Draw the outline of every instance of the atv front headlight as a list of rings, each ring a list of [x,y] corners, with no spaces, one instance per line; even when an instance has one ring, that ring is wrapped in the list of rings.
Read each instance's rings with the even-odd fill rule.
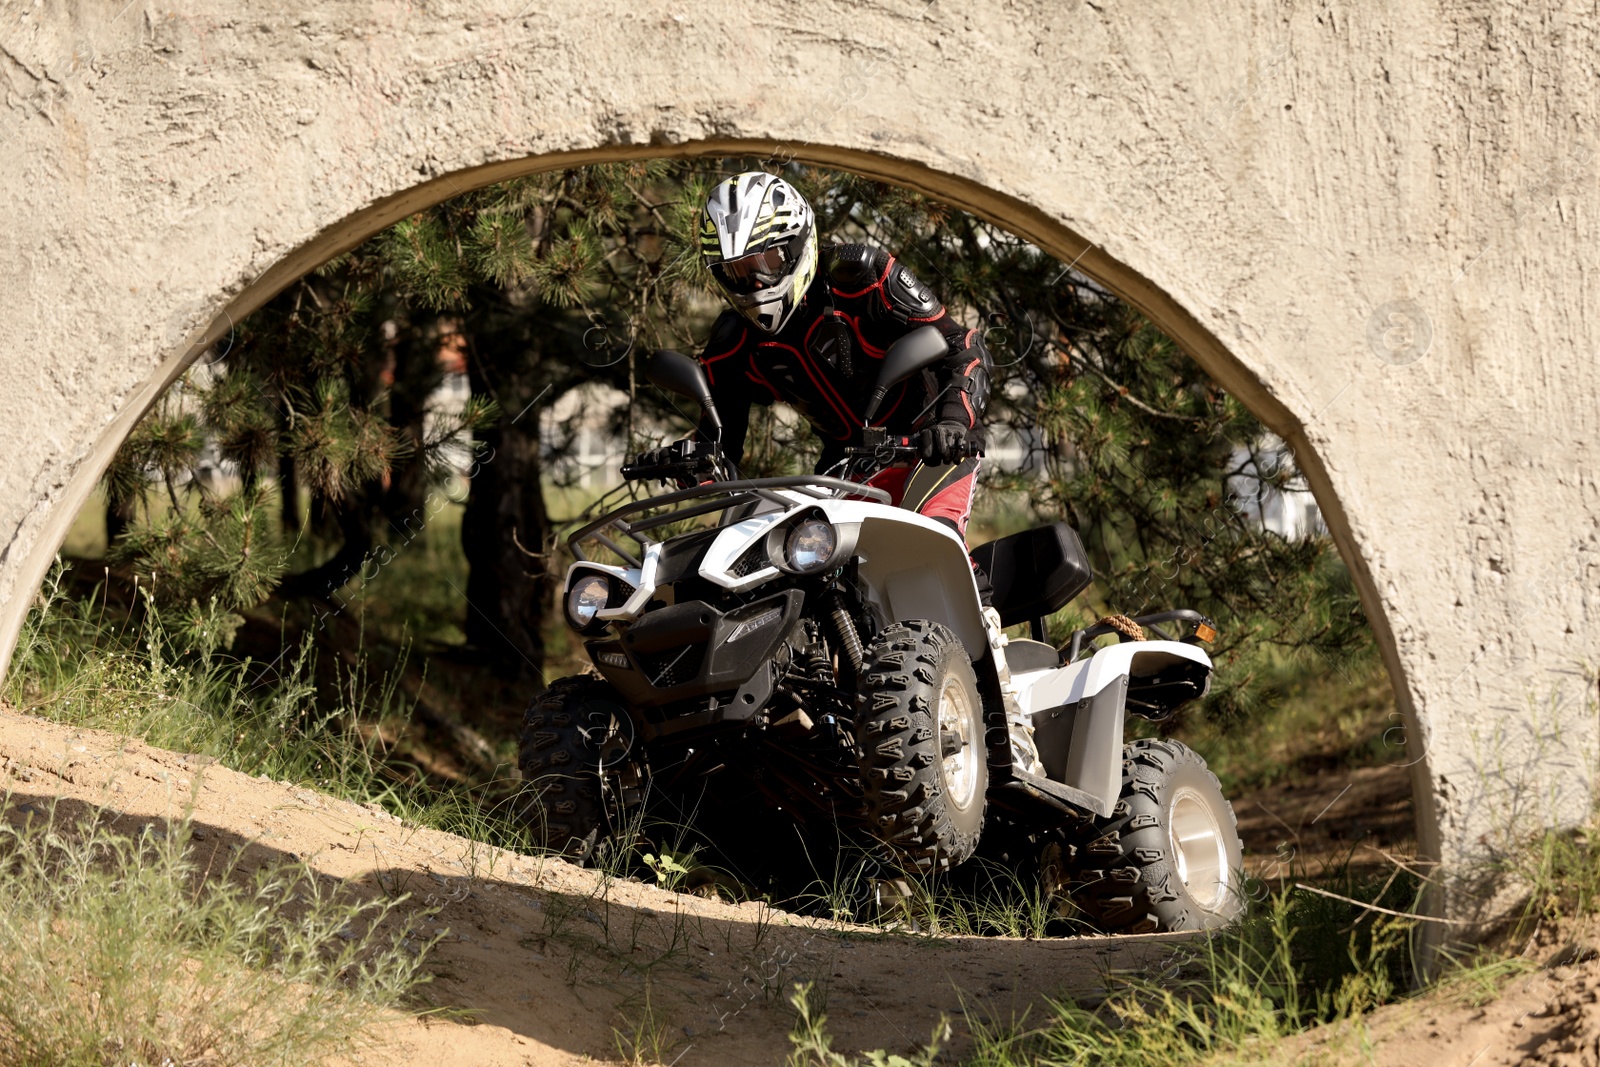
[[[572,586],[567,596],[566,607],[569,623],[575,630],[584,631],[590,627],[599,611],[606,606],[611,594],[611,583],[605,576],[596,574],[580,576]]]
[[[791,569],[801,573],[812,573],[824,569],[834,557],[838,542],[837,533],[831,524],[820,519],[810,518],[796,525],[789,533],[785,543],[785,558]]]

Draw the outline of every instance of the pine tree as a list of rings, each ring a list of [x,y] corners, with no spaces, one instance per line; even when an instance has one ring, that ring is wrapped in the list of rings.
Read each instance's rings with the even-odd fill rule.
[[[509,676],[538,671],[543,661],[543,609],[550,599],[553,529],[542,491],[546,477],[540,413],[577,385],[600,380],[637,397],[636,370],[641,356],[660,344],[688,345],[707,312],[694,301],[705,282],[695,277],[690,203],[699,165],[651,162],[592,167],[513,181],[460,197],[394,228],[381,240],[379,253],[404,302],[454,317],[465,346],[473,395],[494,402],[500,417],[476,430],[482,450],[463,519],[462,540],[469,564],[465,629],[469,642]],[[632,426],[626,422],[617,429],[632,439]]]
[[[113,545],[112,556],[146,579],[160,601],[179,604],[215,599],[229,609],[254,605],[272,593],[326,595],[354,573],[373,545],[373,525],[430,475],[444,441],[423,439],[421,406],[407,399],[425,395],[439,377],[432,365],[410,375],[392,373],[400,347],[384,336],[372,287],[347,256],[301,280],[237,328],[207,363],[195,369],[140,423],[113,461],[105,480],[111,508],[141,511]],[[288,573],[291,544],[300,531],[294,490],[307,489],[316,528],[335,537],[333,556],[299,573]],[[470,428],[487,417],[480,404],[434,433],[436,439]]]
[[[203,371],[192,375],[130,436],[107,477],[108,517],[164,488],[167,509],[149,509],[120,532],[114,554],[178,603],[218,596],[230,607],[245,607],[270,594],[327,599],[355,576],[382,542],[414,537],[428,496],[449,473],[444,461],[457,434],[472,432],[477,456],[461,535],[470,566],[464,627],[470,644],[511,677],[541,667],[552,530],[543,495],[542,412],[570,388],[597,379],[636,394],[634,370],[642,353],[663,342],[686,347],[708,312],[690,243],[693,211],[676,192],[695,181],[694,166],[645,163],[581,169],[513,181],[468,194],[406,219],[296,283],[239,327]],[[426,404],[441,379],[439,351],[448,345],[464,351],[473,399],[454,420],[429,419]],[[333,550],[313,565],[289,574],[288,546],[304,533]],[[208,489],[222,468],[237,474],[241,489],[228,495]],[[310,497],[309,530],[302,529],[298,495]]]

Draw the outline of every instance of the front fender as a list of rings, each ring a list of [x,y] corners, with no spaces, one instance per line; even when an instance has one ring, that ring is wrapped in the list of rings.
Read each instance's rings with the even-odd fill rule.
[[[861,560],[858,573],[886,618],[896,621],[920,619],[945,624],[959,637],[970,658],[976,662],[989,654],[988,642],[971,561],[962,538],[948,525],[907,510],[871,504],[855,504],[865,512],[860,516],[855,555]]]

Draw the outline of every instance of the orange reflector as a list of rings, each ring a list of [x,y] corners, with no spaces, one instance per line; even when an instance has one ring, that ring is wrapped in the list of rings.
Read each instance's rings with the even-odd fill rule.
[[[1200,640],[1208,643],[1214,641],[1217,636],[1217,631],[1211,626],[1205,623],[1198,623],[1195,632],[1195,637]]]

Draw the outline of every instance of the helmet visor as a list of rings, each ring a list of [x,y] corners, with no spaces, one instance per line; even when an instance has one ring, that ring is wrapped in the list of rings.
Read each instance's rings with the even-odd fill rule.
[[[711,264],[710,268],[717,281],[730,293],[741,295],[752,294],[779,284],[790,271],[793,259],[789,251],[790,242],[786,241],[759,252]]]

